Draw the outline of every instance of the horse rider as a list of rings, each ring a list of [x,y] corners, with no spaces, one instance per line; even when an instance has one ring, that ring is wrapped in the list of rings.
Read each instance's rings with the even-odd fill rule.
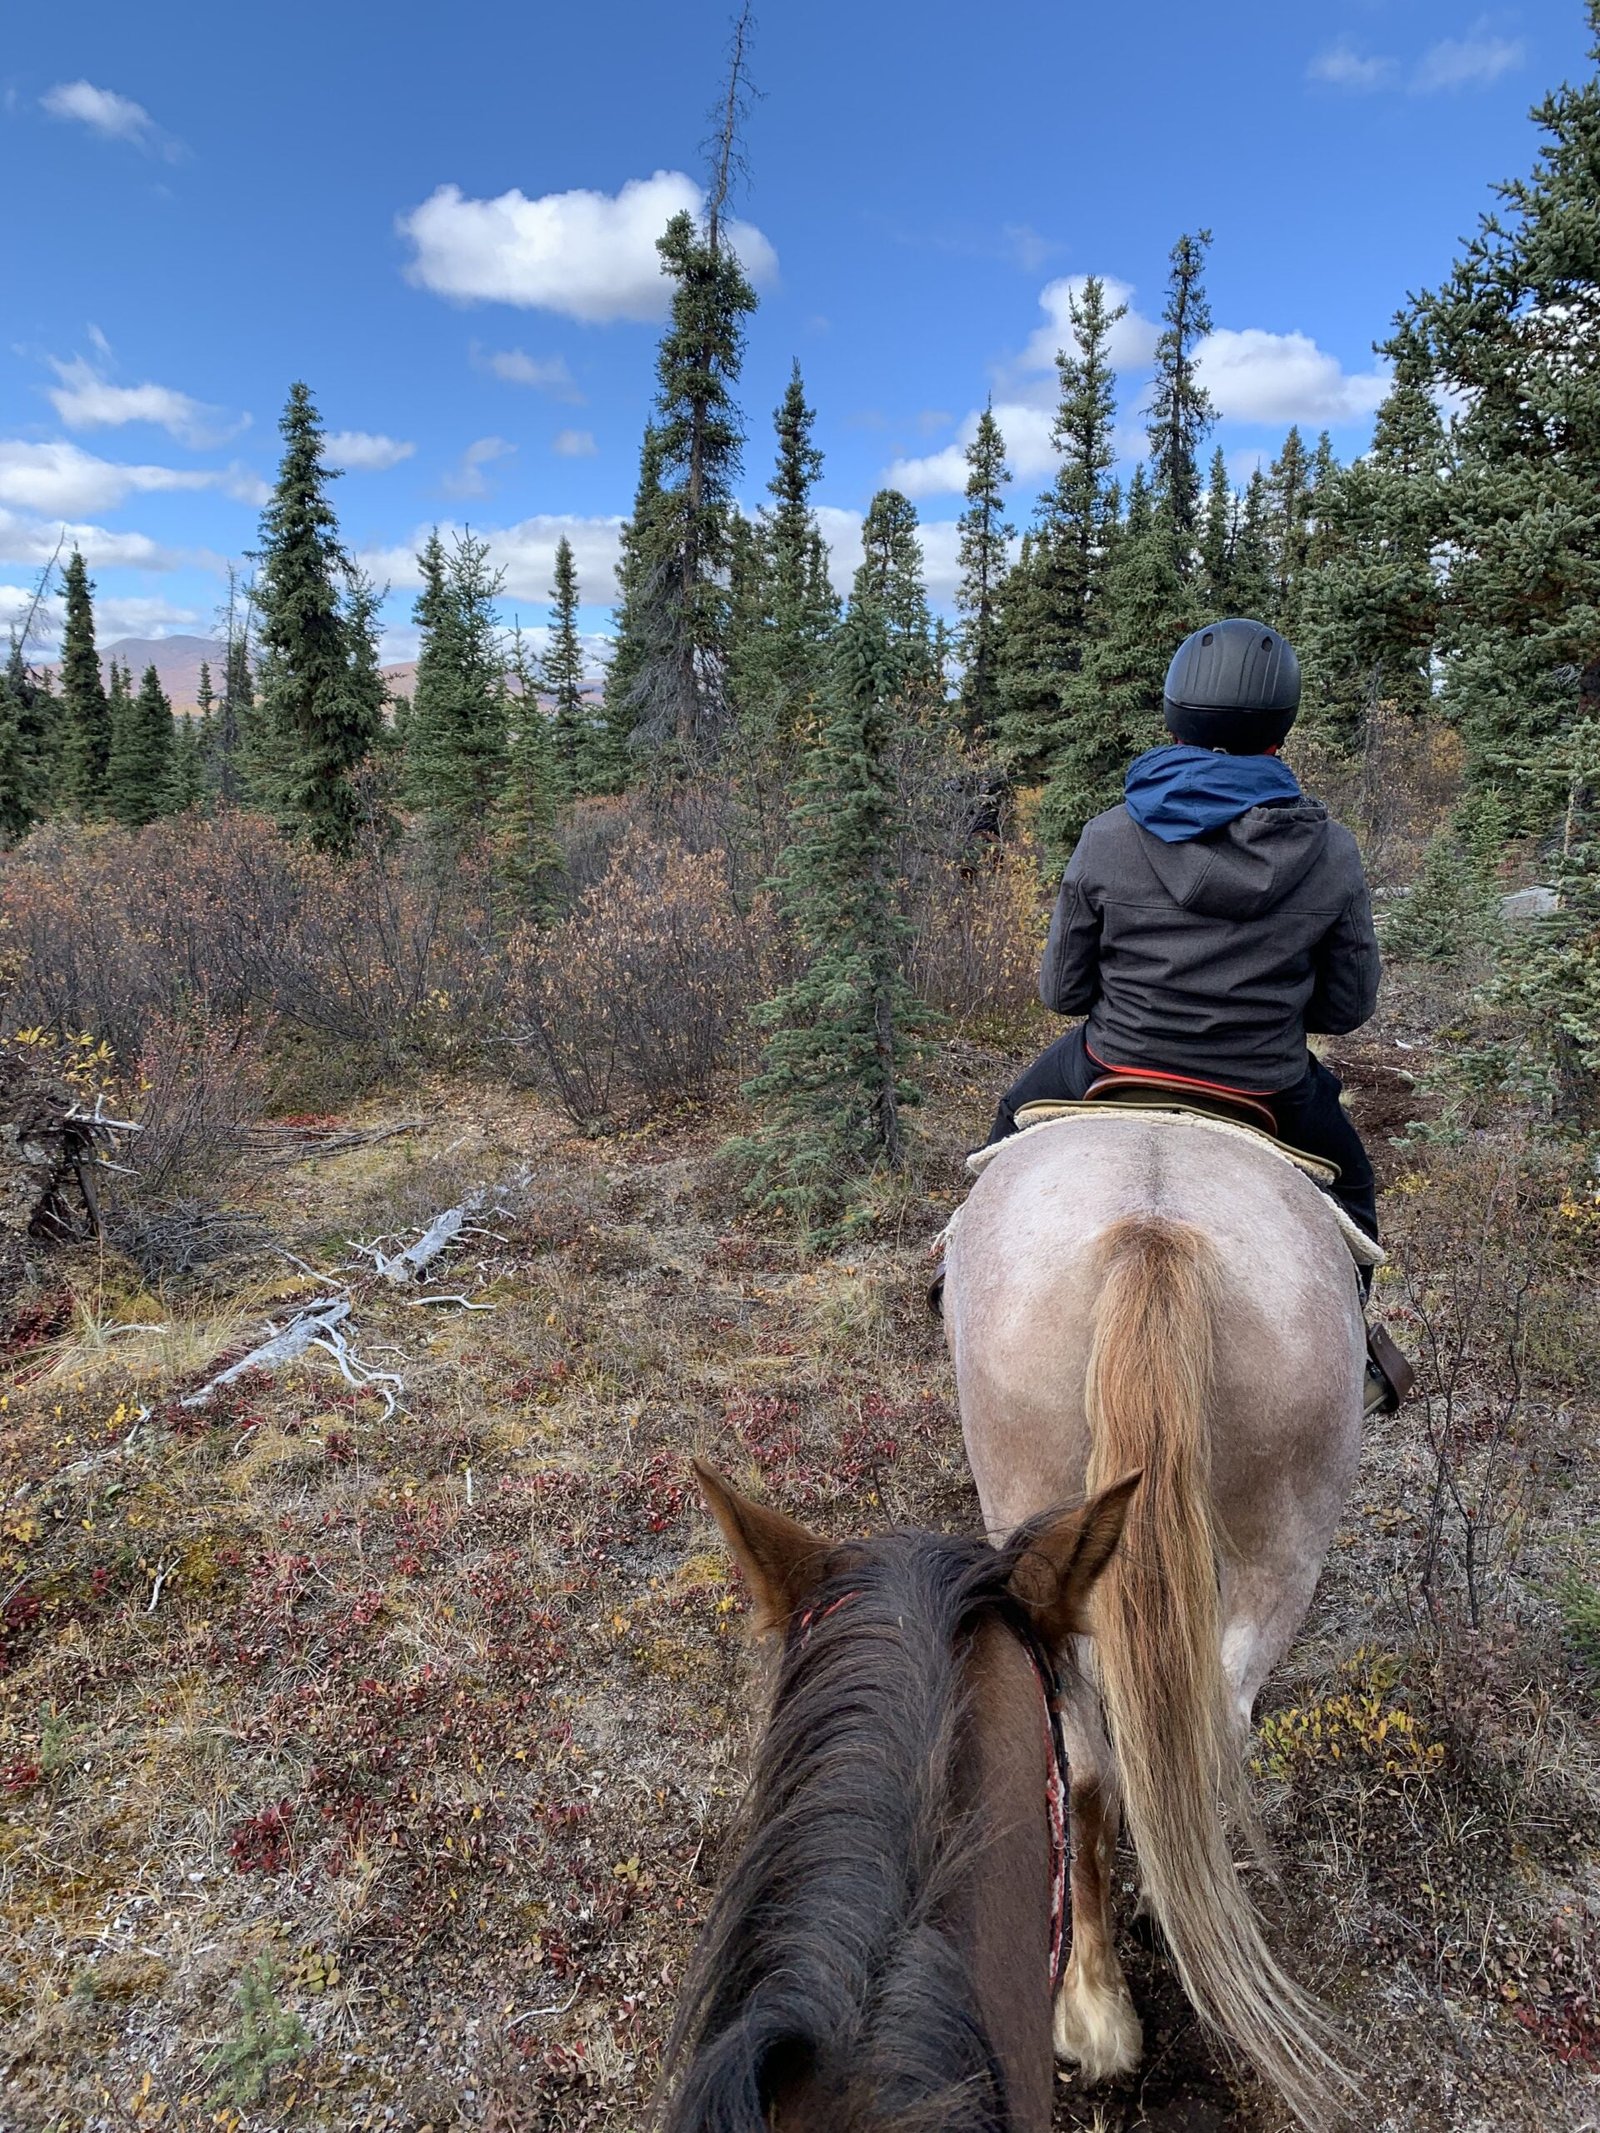
[[[1302,673],[1294,650],[1279,633],[1252,620],[1234,617],[1194,631],[1179,647],[1165,676],[1163,713],[1172,742],[1137,756],[1126,773],[1124,802],[1088,822],[1065,870],[1045,949],[1039,992],[1048,1009],[1086,1019],[1050,1046],[1001,1098],[989,1141],[1016,1132],[1016,1111],[1026,1103],[1084,1099],[1092,1084],[1122,1069],[1174,1076],[1255,1098],[1270,1110],[1284,1142],[1338,1166],[1333,1194],[1362,1231],[1377,1241],[1376,1183],[1370,1159],[1340,1097],[1341,1081],[1308,1047],[1307,1032],[1343,1036],[1369,1021],[1376,1005],[1382,965],[1356,839],[1308,796],[1277,753],[1300,708]],[[1381,1326],[1369,1329],[1369,1405],[1392,1410],[1410,1387],[1410,1367]]]

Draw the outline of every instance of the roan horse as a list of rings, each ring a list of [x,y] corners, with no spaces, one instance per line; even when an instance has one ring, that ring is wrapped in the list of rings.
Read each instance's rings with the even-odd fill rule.
[[[1225,1817],[1251,1831],[1242,1764],[1256,1695],[1304,1617],[1358,1459],[1363,1401],[1363,1321],[1350,1259],[1329,1202],[1285,1159],[1243,1137],[1145,1117],[1081,1115],[1005,1142],[974,1185],[950,1236],[943,1304],[969,1458],[990,1534],[998,1541],[1046,1507],[1136,1466],[1145,1476],[1122,1543],[1089,1608],[1094,1668],[1064,1670],[1063,1703],[1074,1833],[1071,1959],[1056,2006],[1055,2049],[1097,2081],[1136,2065],[1142,2036],[1113,1943],[1112,1872],[1120,1816],[1125,1810],[1148,1903],[1196,2010],[1274,2084],[1303,2121],[1317,2123],[1345,2083],[1335,2042],[1318,2010],[1272,1959],[1234,1863]]]
[[[1065,1832],[1059,1794],[1053,1842],[1051,1783],[1056,1767],[1042,1657],[1081,1630],[1088,1593],[1115,1550],[1139,1476],[1131,1473],[1073,1512],[1046,1514],[997,1550],[982,1541],[907,1531],[838,1546],[744,1497],[698,1462],[698,1480],[754,1595],[758,1627],[781,1641],[772,1715],[759,1748],[743,1846],[721,1885],[689,1978],[667,2060],[666,2133],[1042,2133],[1050,2123],[1054,1856]]]

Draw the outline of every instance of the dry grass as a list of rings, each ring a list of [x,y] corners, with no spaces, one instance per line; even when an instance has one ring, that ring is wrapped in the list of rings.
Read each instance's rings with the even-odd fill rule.
[[[736,1592],[684,1479],[694,1449],[821,1526],[974,1520],[947,1362],[921,1304],[925,1244],[942,1225],[1008,1060],[954,1041],[929,1092],[925,1173],[886,1207],[876,1241],[816,1264],[738,1217],[715,1153],[727,1120],[703,1113],[595,1142],[528,1097],[460,1083],[407,1092],[391,1115],[428,1118],[424,1132],[270,1168],[251,1186],[253,1213],[314,1275],[262,1253],[229,1296],[152,1295],[123,1263],[87,1253],[57,1265],[65,1293],[12,1355],[0,1435],[0,2117],[18,2129],[496,2126],[503,2133],[640,2129],[672,1990],[718,1870],[757,1697]],[[1302,1974],[1329,1990],[1360,2043],[1374,2128],[1577,2128],[1596,2122],[1594,1657],[1564,1632],[1559,1594],[1596,1532],[1595,1416],[1554,1348],[1533,1356],[1512,1436],[1496,1438],[1514,1518],[1485,1624],[1419,1608],[1417,1576],[1437,1462],[1415,1411],[1378,1427],[1311,1625],[1272,1695],[1261,1788],[1283,1853],[1277,1928]],[[504,1182],[508,1205],[431,1286],[495,1308],[421,1307],[355,1276],[357,1346],[407,1380],[400,1413],[345,1386],[326,1357],[186,1413],[171,1402],[351,1259],[349,1241],[418,1225],[473,1181]],[[1151,2054],[1141,2081],[1090,2098],[1063,2082],[1060,2124],[1081,2129],[1272,2128],[1273,2111],[1208,2055],[1159,1956],[1129,1936]],[[1502,1392],[1489,1340],[1469,1341],[1457,1389],[1467,1479],[1478,1449],[1470,1425]],[[1550,1271],[1552,1305],[1593,1297],[1594,1239],[1584,1232]]]

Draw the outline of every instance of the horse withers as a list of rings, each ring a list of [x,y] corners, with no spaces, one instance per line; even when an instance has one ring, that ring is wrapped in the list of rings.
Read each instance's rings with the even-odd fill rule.
[[[1137,2064],[1142,2033],[1114,1947],[1113,1866],[1120,1816],[1126,1811],[1144,1892],[1195,2008],[1273,2083],[1304,2122],[1322,2120],[1346,2081],[1327,2022],[1272,1958],[1235,1866],[1227,1821],[1252,1831],[1242,1763],[1257,1692],[1303,1620],[1359,1456],[1365,1344],[1357,1283],[1335,1214],[1308,1177],[1249,1137],[1126,1115],[1045,1124],[1000,1145],[973,1187],[949,1238],[943,1304],[970,1463],[991,1537],[999,1542],[1041,1509],[1134,1465],[1146,1476],[1123,1541],[1089,1608],[1093,1661],[1062,1676],[1074,1830],[1071,1957],[1056,2008],[1055,2049],[1097,2081]]]
[[[915,2124],[920,2133],[1046,2133],[1052,2097],[1051,2007],[1064,1831],[1047,1659],[1082,1629],[1088,1594],[1114,1552],[1139,1475],[1128,1473],[1078,1509],[1035,1518],[998,1550],[981,1541],[908,1531],[834,1544],[745,1497],[697,1461],[698,1482],[751,1589],[758,1626],[779,1649],[772,1712],[758,1750],[742,1845],[719,1890],[689,1977],[668,2055],[664,2133],[881,2133]]]

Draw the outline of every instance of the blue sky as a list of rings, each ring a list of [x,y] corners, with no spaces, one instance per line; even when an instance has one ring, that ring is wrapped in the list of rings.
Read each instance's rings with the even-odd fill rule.
[[[0,68],[0,161],[12,203],[7,334],[0,352],[0,617],[67,524],[92,563],[107,637],[210,630],[227,562],[249,549],[288,382],[307,379],[350,470],[335,490],[347,539],[391,585],[389,655],[407,657],[414,544],[430,523],[469,523],[491,538],[513,612],[540,623],[557,533],[574,539],[591,629],[604,626],[617,521],[630,501],[662,300],[650,238],[694,188],[729,25],[729,5],[608,0],[581,8],[460,0],[450,9],[281,0],[267,12],[84,0],[74,9],[14,11]],[[991,392],[1011,448],[1019,524],[1048,473],[1048,420],[1069,279],[1095,271],[1123,285],[1131,311],[1119,339],[1129,453],[1170,243],[1186,228],[1214,230],[1208,285],[1218,334],[1206,355],[1222,443],[1241,474],[1295,420],[1358,452],[1383,385],[1371,346],[1405,292],[1440,277],[1496,179],[1525,171],[1534,150],[1529,104],[1588,65],[1579,0],[1476,10],[1435,0],[1210,0],[955,5],[952,0],[769,0],[756,34],[744,248],[763,292],[745,367],[748,500],[758,502],[770,459],[770,414],[797,355],[819,417],[825,525],[847,574],[860,510],[888,478],[916,496],[934,592],[949,590],[963,428]]]

